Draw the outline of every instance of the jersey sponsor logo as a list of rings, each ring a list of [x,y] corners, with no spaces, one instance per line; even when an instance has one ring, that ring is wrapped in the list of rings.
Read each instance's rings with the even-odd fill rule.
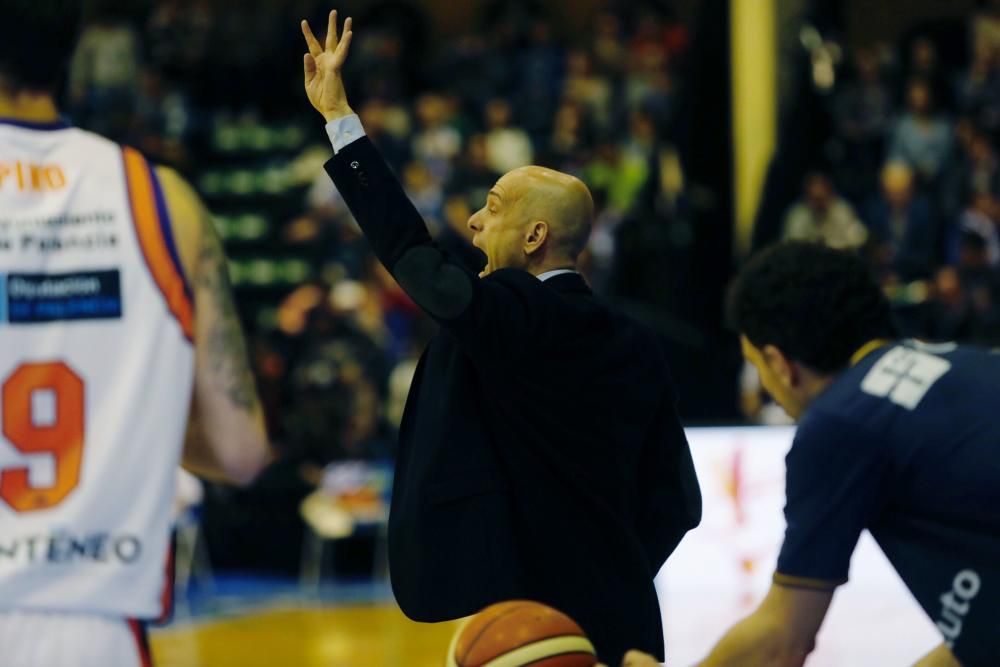
[[[12,273],[0,277],[5,312],[0,313],[9,324],[26,324],[59,321],[97,319],[117,319],[122,317],[122,301],[119,269],[56,274]]]
[[[17,160],[15,161],[0,161],[0,192],[15,190],[21,192],[42,193],[63,190],[67,184],[65,172],[61,166],[53,164],[34,164]]]
[[[942,608],[940,616],[936,624],[945,639],[945,643],[950,649],[961,635],[964,619],[970,611],[972,601],[978,593],[981,587],[981,581],[979,575],[971,569],[964,569],[957,573],[953,581],[951,590],[943,594],[940,598]]]
[[[24,536],[8,540],[0,538],[0,568],[9,563],[44,564],[63,564],[77,562],[86,562],[130,565],[140,560],[143,550],[142,541],[138,536],[126,533],[116,534],[105,532],[97,532],[85,534],[73,534],[61,531],[50,534]]]
[[[119,244],[116,215],[108,211],[98,211],[40,217],[2,217],[6,211],[0,210],[0,252],[7,251],[46,254],[62,251],[74,251],[87,252],[115,250]]]
[[[894,403],[909,410],[914,410],[930,389],[951,367],[951,362],[926,352],[901,346],[897,346],[888,352],[875,364],[862,381],[861,386],[862,391],[876,397],[887,398]]]

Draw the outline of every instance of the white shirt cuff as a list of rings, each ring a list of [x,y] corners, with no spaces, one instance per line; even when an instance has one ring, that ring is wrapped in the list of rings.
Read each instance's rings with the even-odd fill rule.
[[[326,130],[335,153],[338,153],[349,144],[366,135],[365,131],[357,114],[337,118],[327,123]]]

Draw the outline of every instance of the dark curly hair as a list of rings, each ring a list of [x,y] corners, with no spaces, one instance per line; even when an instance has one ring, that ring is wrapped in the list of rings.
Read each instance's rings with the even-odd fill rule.
[[[755,255],[745,266],[730,287],[727,303],[728,318],[731,325],[758,348],[772,344],[788,357],[820,373],[831,374],[846,368],[853,353],[870,340],[896,337],[889,304],[875,278],[870,266],[862,257],[847,251],[834,250],[818,244],[802,242],[785,242],[770,247]]]
[[[0,0],[0,74],[4,86],[14,91],[25,90],[54,92],[64,77],[79,35],[82,12],[82,0]]]

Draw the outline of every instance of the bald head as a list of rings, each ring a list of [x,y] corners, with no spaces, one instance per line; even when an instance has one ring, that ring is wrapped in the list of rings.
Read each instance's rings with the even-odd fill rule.
[[[575,261],[586,245],[589,238],[594,212],[593,198],[587,186],[579,179],[569,174],[538,166],[526,166],[514,170],[505,175],[498,184],[503,186],[527,222],[542,221],[548,224],[549,241],[553,253]]]
[[[501,177],[489,192],[484,207],[470,217],[467,224],[473,234],[472,243],[486,255],[487,263],[480,275],[485,276],[498,269],[517,268],[539,275],[547,271],[575,266],[578,257],[588,242],[594,211],[593,199],[587,187],[578,178],[543,167],[530,166],[513,170]]]

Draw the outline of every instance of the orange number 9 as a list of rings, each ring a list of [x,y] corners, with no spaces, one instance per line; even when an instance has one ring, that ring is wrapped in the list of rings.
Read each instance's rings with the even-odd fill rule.
[[[52,507],[62,501],[78,484],[83,450],[84,432],[84,383],[76,373],[62,362],[46,363],[27,363],[20,366],[6,379],[2,387],[2,427],[4,436],[23,454],[51,454],[55,460],[55,483],[48,487],[34,487],[30,484],[28,467],[9,468],[0,472],[0,497],[16,511],[23,512]],[[55,404],[51,415],[35,414],[35,396],[44,391],[50,392]]]

